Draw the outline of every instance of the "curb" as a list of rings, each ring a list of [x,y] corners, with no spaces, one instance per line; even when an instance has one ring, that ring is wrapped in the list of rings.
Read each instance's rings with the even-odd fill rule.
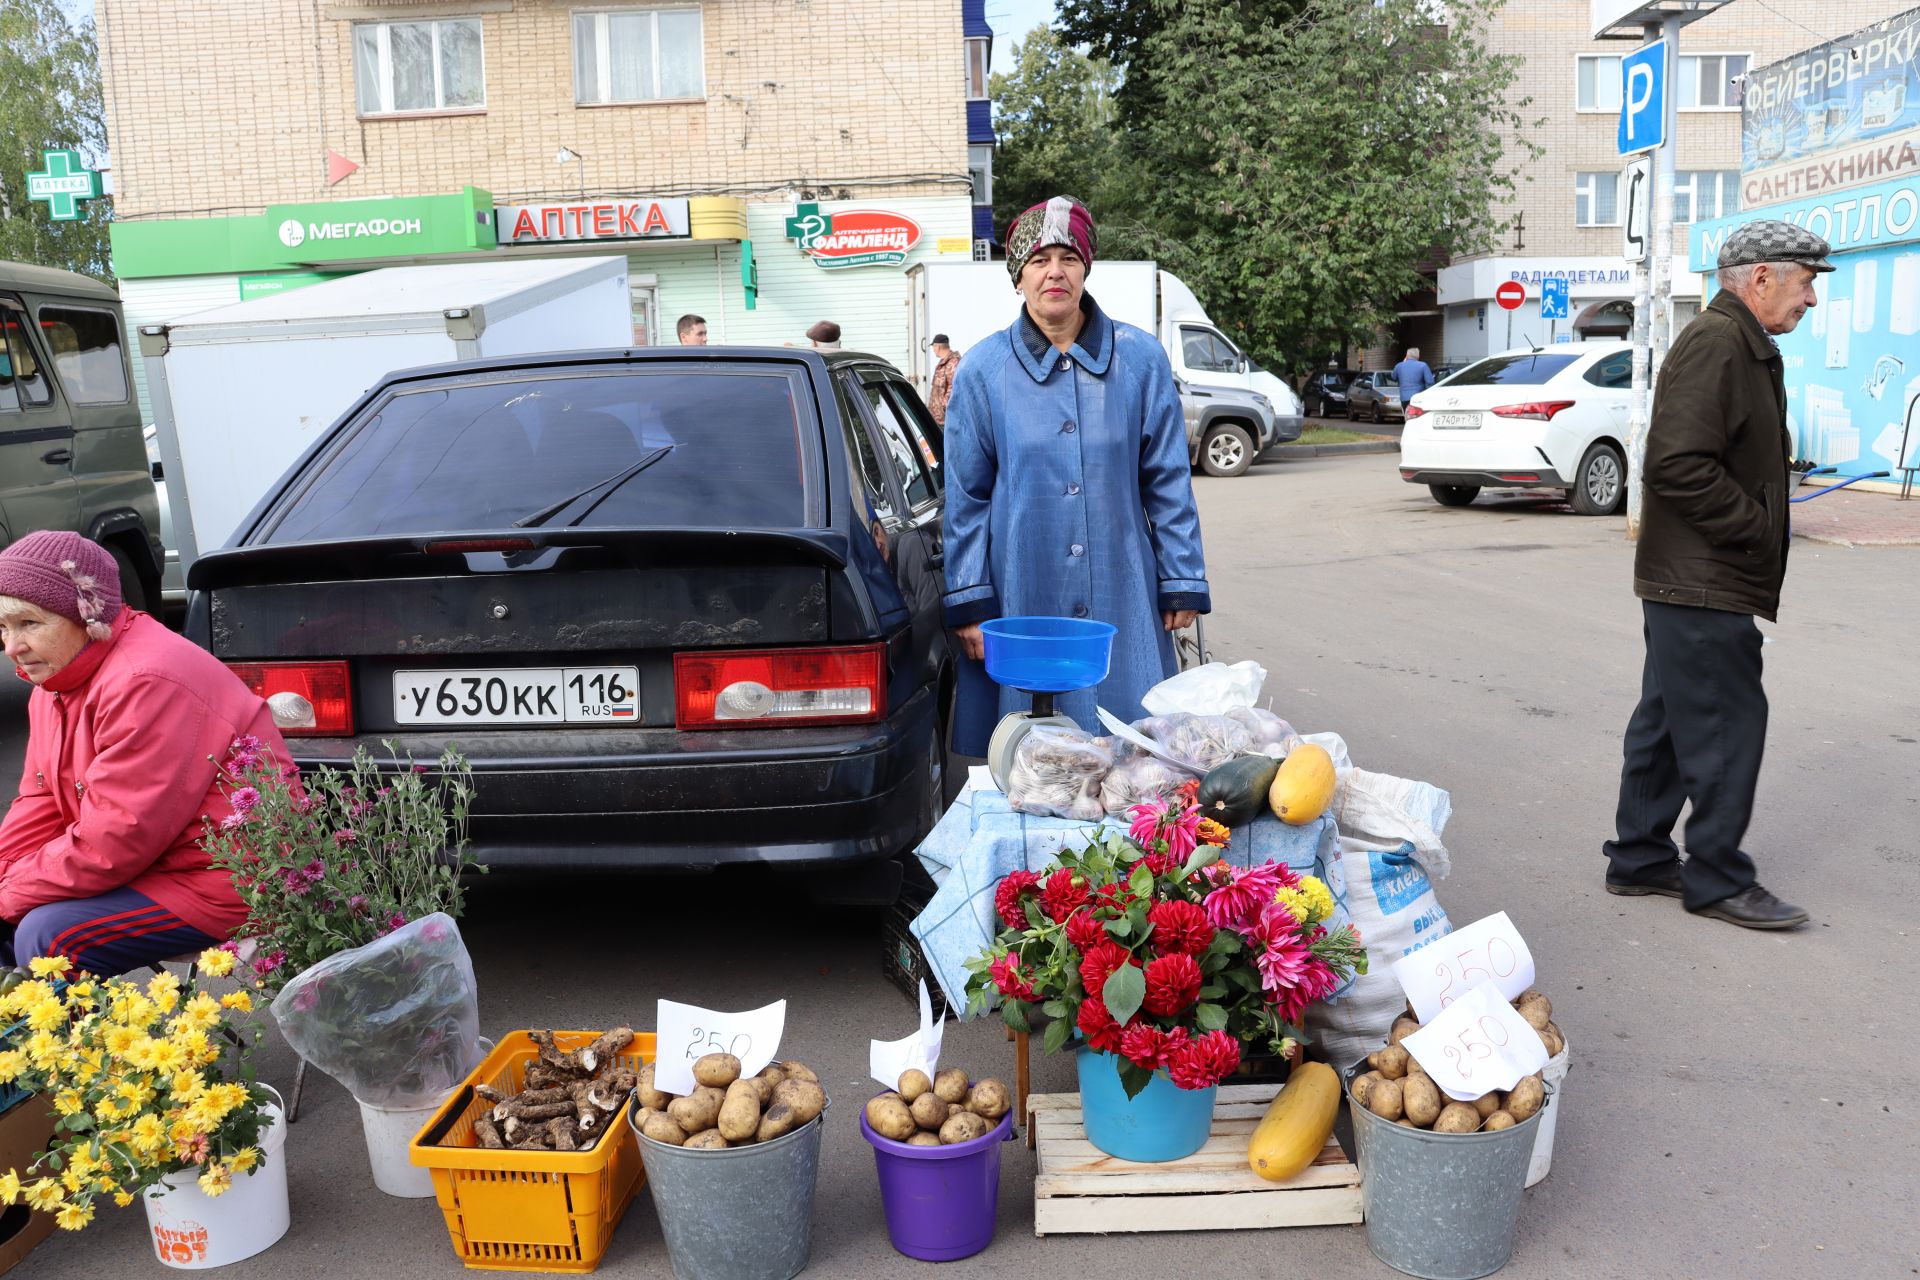
[[[1262,456],[1266,459],[1287,458],[1303,458],[1363,454],[1398,454],[1401,446],[1397,440],[1383,440],[1314,445],[1292,445],[1286,444],[1273,446]]]

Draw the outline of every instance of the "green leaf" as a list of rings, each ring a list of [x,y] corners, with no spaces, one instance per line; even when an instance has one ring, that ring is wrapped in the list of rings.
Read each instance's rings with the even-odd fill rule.
[[[1064,1020],[1056,1020],[1047,1026],[1043,1039],[1043,1051],[1050,1055],[1060,1052],[1066,1044],[1073,1030],[1073,1024]]]
[[[1217,1000],[1227,995],[1228,990],[1224,982],[1216,981],[1204,984],[1198,993],[1202,999]]]
[[[1105,923],[1105,928],[1114,938],[1124,941],[1128,940],[1132,935],[1134,926],[1131,918],[1125,915]]]
[[[1060,1019],[1069,1017],[1069,1009],[1065,1002],[1059,999],[1048,999],[1042,1006],[1044,1013],[1051,1018]]]
[[[1030,1032],[1031,1028],[1027,1013],[1028,1006],[1024,1002],[1008,999],[1002,1006],[1002,1018],[1006,1025],[1018,1032]]]
[[[1202,1031],[1223,1030],[1228,1022],[1226,1011],[1217,1004],[1202,1002],[1195,1006],[1195,1022]]]
[[[1221,854],[1219,848],[1205,844],[1200,844],[1195,849],[1182,868],[1179,879],[1183,881],[1207,866],[1219,861]]]
[[[1144,1090],[1154,1077],[1152,1072],[1116,1055],[1121,1082],[1128,1098],[1135,1098]]]
[[[1153,891],[1155,878],[1149,868],[1142,864],[1135,866],[1128,878],[1128,890],[1138,898],[1144,899],[1150,897]]]
[[[1115,1021],[1123,1025],[1129,1021],[1139,1009],[1144,998],[1145,988],[1143,970],[1128,963],[1117,970],[1107,978],[1102,991],[1103,1001]]]

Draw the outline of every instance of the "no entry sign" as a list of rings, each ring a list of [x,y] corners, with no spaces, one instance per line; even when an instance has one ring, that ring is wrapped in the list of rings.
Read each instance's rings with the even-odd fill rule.
[[[1495,300],[1500,307],[1509,311],[1518,310],[1526,299],[1526,289],[1520,282],[1511,280],[1498,285],[1495,294]]]

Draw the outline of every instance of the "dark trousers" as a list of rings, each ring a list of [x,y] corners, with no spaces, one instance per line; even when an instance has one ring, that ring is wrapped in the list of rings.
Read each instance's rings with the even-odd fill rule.
[[[1757,882],[1754,861],[1739,847],[1750,820],[1763,752],[1768,706],[1762,684],[1762,637],[1751,615],[1642,600],[1646,651],[1642,696],[1626,730],[1615,839],[1604,846],[1615,881],[1633,882],[1680,855],[1671,833],[1687,800],[1693,804],[1685,835],[1687,858],[1683,866],[1684,906],[1694,910],[1747,889]]]
[[[39,956],[62,955],[73,961],[75,968],[103,977],[124,973],[153,963],[218,945],[220,939],[210,937],[146,896],[126,887],[96,897],[51,903],[31,909],[0,943],[0,962],[22,965]],[[7,926],[0,923],[0,933],[9,933]]]

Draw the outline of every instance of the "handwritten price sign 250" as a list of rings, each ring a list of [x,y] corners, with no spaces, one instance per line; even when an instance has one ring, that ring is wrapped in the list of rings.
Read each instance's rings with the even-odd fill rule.
[[[1474,1023],[1461,1028],[1456,1038],[1458,1043],[1449,1043],[1443,1046],[1444,1053],[1463,1079],[1470,1079],[1472,1075],[1471,1062],[1476,1059],[1484,1060],[1492,1057],[1495,1047],[1506,1047],[1511,1041],[1506,1029],[1497,1019],[1490,1016],[1482,1016]]]
[[[1440,1007],[1444,1009],[1475,983],[1473,975],[1478,974],[1485,980],[1511,979],[1520,969],[1520,957],[1513,945],[1506,938],[1496,935],[1480,946],[1471,946],[1458,952],[1453,962],[1442,960],[1434,966],[1434,975],[1446,981],[1439,995]],[[1469,961],[1483,957],[1487,963],[1483,966]],[[1460,989],[1457,994],[1454,989],[1457,982]]]
[[[721,1030],[708,1031],[699,1027],[693,1027],[685,1055],[688,1060],[694,1060],[712,1053],[726,1053],[743,1060],[750,1055],[753,1039],[752,1035],[742,1032],[723,1042]]]

